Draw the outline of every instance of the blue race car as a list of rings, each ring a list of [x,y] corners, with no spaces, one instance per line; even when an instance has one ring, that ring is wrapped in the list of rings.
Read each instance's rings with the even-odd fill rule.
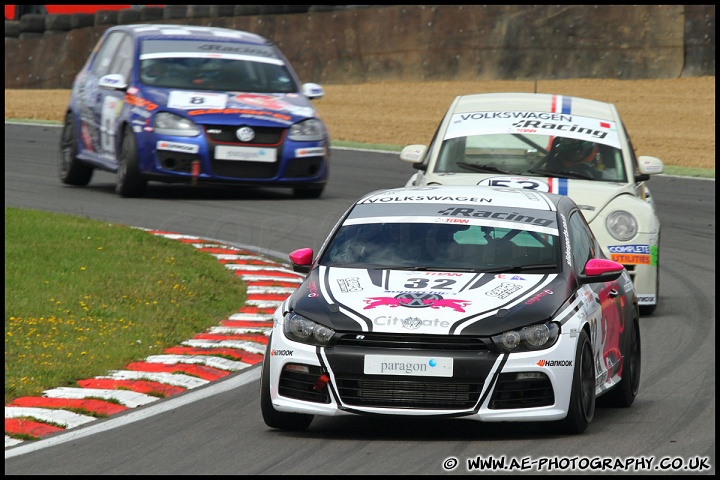
[[[230,29],[196,26],[138,24],[114,26],[106,30],[75,80],[65,118],[58,160],[58,174],[63,183],[75,186],[88,186],[95,169],[117,173],[116,192],[123,197],[139,197],[145,194],[148,182],[278,187],[292,188],[295,196],[301,198],[319,198],[328,180],[330,144],[327,129],[310,102],[325,95],[322,86],[312,83],[302,84],[285,57],[270,41],[258,35]]]

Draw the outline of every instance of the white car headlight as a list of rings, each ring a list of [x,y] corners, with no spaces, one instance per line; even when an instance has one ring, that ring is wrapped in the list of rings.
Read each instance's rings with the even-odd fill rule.
[[[626,211],[619,210],[611,213],[606,220],[606,227],[608,231],[616,240],[623,241],[628,241],[635,237],[638,231],[638,225],[637,221],[633,215]]]
[[[200,133],[200,129],[192,120],[167,112],[161,112],[156,115],[154,119],[154,129],[156,133],[168,135],[189,137],[192,136],[198,136]]]
[[[323,122],[317,119],[309,119],[294,125],[290,128],[288,138],[294,141],[321,141],[325,136],[326,130]]]
[[[552,321],[546,323],[533,325],[517,330],[509,330],[498,335],[491,337],[492,341],[501,353],[514,353],[540,350],[550,348],[556,341],[559,335],[560,330],[558,325]]]
[[[335,333],[334,330],[312,321],[294,312],[290,312],[285,315],[283,329],[283,333],[288,339],[305,344],[323,346],[327,346]]]

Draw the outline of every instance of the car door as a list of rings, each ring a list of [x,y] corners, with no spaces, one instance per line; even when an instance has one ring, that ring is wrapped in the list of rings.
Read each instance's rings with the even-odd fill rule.
[[[132,39],[128,33],[119,31],[110,33],[102,43],[84,78],[79,98],[79,104],[81,128],[85,150],[82,154],[97,162],[112,165],[117,163],[118,120],[122,111],[125,89],[132,67],[132,61],[134,49]],[[122,75],[122,80],[115,78],[113,82],[106,81],[112,73]]]
[[[591,340],[594,350],[594,358],[596,378],[596,387],[606,382],[617,373],[620,367],[621,357],[620,342],[621,334],[624,328],[623,298],[618,281],[600,282],[583,285],[579,290],[583,303],[582,307],[585,311],[590,325]],[[574,210],[568,219],[570,240],[572,247],[572,262],[576,275],[584,272],[585,265],[589,259],[596,258],[599,247],[585,219],[580,210]]]

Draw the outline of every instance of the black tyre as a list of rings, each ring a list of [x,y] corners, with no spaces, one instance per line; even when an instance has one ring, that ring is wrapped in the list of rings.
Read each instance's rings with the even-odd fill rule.
[[[60,141],[60,150],[58,154],[58,174],[61,181],[66,184],[76,186],[84,186],[88,185],[93,175],[94,169],[80,161],[77,157],[78,151],[76,133],[72,112],[68,112],[66,115]]]
[[[269,365],[271,338],[268,342],[262,367],[260,400],[262,416],[266,425],[272,428],[294,431],[303,431],[307,429],[315,416],[307,414],[279,412],[273,407],[270,395],[270,370]]]
[[[611,390],[603,395],[598,400],[598,405],[624,408],[632,405],[639,391],[641,368],[641,345],[639,325],[638,318],[629,323],[630,327],[627,338],[624,352],[622,379],[619,384]]]
[[[320,198],[324,190],[324,186],[320,187],[304,188],[294,188],[294,194],[295,198],[302,199],[315,199]]]
[[[144,195],[147,185],[147,181],[142,178],[139,170],[138,159],[138,152],[136,140],[133,132],[131,128],[125,128],[120,154],[118,158],[118,165],[116,187],[116,192],[123,197],[140,197]]]
[[[559,426],[563,433],[572,434],[581,434],[593,420],[596,405],[593,351],[587,334],[583,329],[579,336],[575,359],[574,371],[571,394],[567,417],[561,421]]]

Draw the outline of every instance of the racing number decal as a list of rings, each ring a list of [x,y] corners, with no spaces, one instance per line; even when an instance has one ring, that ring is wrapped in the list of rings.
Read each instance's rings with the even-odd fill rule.
[[[430,284],[430,279],[424,278],[410,278],[407,283],[403,284],[405,288],[413,288],[417,289],[428,288],[429,282]],[[457,282],[455,280],[441,279],[432,279],[435,284],[431,289],[448,289],[448,290],[452,289],[451,285],[453,285]]]
[[[483,185],[510,188],[521,188],[544,191],[547,191],[547,185],[529,178],[511,178],[496,177],[484,179],[477,185]]]

